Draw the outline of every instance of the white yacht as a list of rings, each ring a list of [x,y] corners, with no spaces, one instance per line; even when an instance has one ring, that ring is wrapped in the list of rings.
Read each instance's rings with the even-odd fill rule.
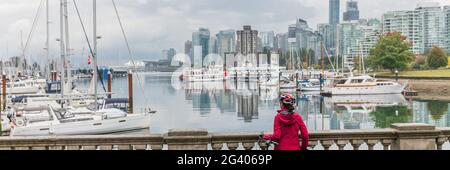
[[[281,70],[277,67],[263,66],[259,67],[234,67],[230,68],[228,73],[230,78],[231,79],[235,80],[237,78],[238,81],[260,82],[265,82],[273,80],[278,80],[279,74],[279,70]]]
[[[307,91],[305,92],[312,91],[319,91],[321,90],[320,86],[320,82],[321,83],[319,79],[308,79],[310,80],[306,80],[300,81],[298,82],[299,90],[302,91]]]
[[[13,136],[29,136],[52,135],[95,135],[122,132],[149,128],[150,124],[150,113],[128,114],[123,109],[109,107],[112,102],[114,106],[120,105],[120,102],[117,102],[105,100],[101,106],[101,108],[95,111],[88,108],[55,108],[50,105],[24,109],[11,112],[7,116],[12,125],[10,135]]]
[[[336,79],[330,83],[334,83],[328,86],[323,89],[333,95],[356,95],[377,94],[398,94],[402,93],[406,86],[406,84],[401,84],[397,82],[392,81],[388,81],[378,80],[374,78],[367,75],[362,76],[351,76],[347,78]]]
[[[40,84],[33,81],[29,81],[17,80],[15,81],[7,82],[6,93],[9,94],[13,95],[16,94],[35,94],[41,92],[42,88],[43,89]],[[1,90],[0,90],[0,94],[3,94],[2,90]],[[0,87],[0,89],[2,89],[3,88],[1,84]]]
[[[182,75],[180,78],[181,80],[185,80],[191,82],[205,82],[218,81],[222,81],[226,79],[226,77],[225,72],[224,72],[222,67],[212,67],[208,68],[204,68],[200,69],[190,68],[184,70]]]

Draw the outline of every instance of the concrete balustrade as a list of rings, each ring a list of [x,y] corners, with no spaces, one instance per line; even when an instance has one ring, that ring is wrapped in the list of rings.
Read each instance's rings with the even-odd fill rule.
[[[55,136],[33,137],[0,137],[0,150],[164,150],[265,150],[274,148],[262,141],[258,141],[258,135],[261,133],[210,133],[205,129],[174,129],[165,134],[137,135],[112,135],[90,136]],[[310,133],[310,140],[308,148],[311,150],[346,150],[350,149],[357,150],[363,149],[372,150],[376,149],[391,150],[442,150],[445,143],[448,143],[450,135],[450,128],[437,128],[434,126],[423,124],[393,124],[391,128],[385,129],[363,130],[333,130]]]

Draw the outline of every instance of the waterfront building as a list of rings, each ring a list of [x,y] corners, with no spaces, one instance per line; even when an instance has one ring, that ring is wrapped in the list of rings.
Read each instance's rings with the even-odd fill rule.
[[[168,50],[162,50],[161,57],[163,60],[167,60],[168,56]]]
[[[336,54],[337,31],[337,26],[340,22],[340,0],[329,0],[329,21],[328,26],[324,24],[320,26],[319,27],[318,32],[319,30],[319,34],[321,34],[324,40],[325,46],[329,54],[335,56]]]
[[[251,54],[255,54],[259,51],[257,51],[258,43],[258,31],[256,30],[252,30],[251,26],[247,25],[246,24],[243,28],[243,30],[239,30],[235,33],[237,33],[236,52],[245,55]]]
[[[349,0],[351,1],[347,1],[346,4],[347,11],[343,13],[343,20],[346,21],[355,21],[359,20],[359,15],[358,2],[353,0]]]
[[[279,33],[281,34],[277,34],[274,39],[274,49],[275,51],[279,51],[284,54],[285,53],[289,50],[287,50],[288,48],[288,33]]]
[[[383,24],[382,25],[382,29],[383,33],[399,32],[404,36],[405,36],[412,46],[411,51],[416,54],[418,54],[422,53],[422,51],[419,45],[420,34],[421,34],[420,30],[420,26],[418,21],[419,15],[417,11],[413,10],[414,11],[391,11],[384,14],[382,20]]]
[[[379,25],[360,25],[362,32],[362,37],[356,37],[358,41],[357,42],[356,46],[351,46],[350,49],[349,54],[352,59],[358,56],[367,57],[370,55],[370,51],[375,45],[378,41],[380,36],[381,36],[381,26]]]
[[[445,31],[444,41],[445,41],[447,53],[448,54],[450,55],[450,6],[444,6],[445,25],[446,30]]]
[[[443,10],[439,3],[429,2],[423,2],[418,4],[416,9],[412,10],[398,11],[390,11],[384,14],[382,23],[383,27],[383,33],[396,32],[402,33],[412,45],[411,51],[417,54],[422,54],[424,53],[433,46],[438,46],[442,48],[448,48],[446,43],[448,40],[446,22],[447,24],[446,14],[447,12],[444,6]]]
[[[195,67],[200,66],[198,67],[203,67],[203,61],[205,57],[209,54],[210,37],[210,33],[209,29],[205,28],[199,28],[199,30],[198,31],[193,33],[192,36],[192,43],[194,48],[193,49],[194,63],[193,63]]]
[[[172,62],[174,56],[177,54],[175,49],[173,48],[169,48],[171,49],[167,50],[167,60],[170,62]]]
[[[422,33],[422,38],[419,39],[420,48],[425,52],[426,51],[434,46],[437,46],[442,48],[445,47],[444,42],[444,29],[445,31],[444,24],[445,24],[444,19],[444,14],[441,7],[438,3],[419,3],[416,9],[419,14],[419,18],[418,22],[421,27],[420,31],[418,31]]]
[[[297,19],[296,24],[293,24],[289,26],[288,31],[288,51],[286,52],[290,53],[291,48],[294,55],[301,50],[313,50],[315,55],[313,60],[309,63],[317,63],[318,59],[320,59],[320,45],[322,40],[321,37],[320,33],[317,31],[313,31],[313,29],[309,27],[306,21],[302,19]]]
[[[184,51],[184,53],[189,56],[191,57],[192,55],[192,44],[193,46],[192,41],[188,40],[185,42]]]
[[[318,34],[321,35],[324,43],[324,45],[329,55],[330,55],[334,56],[336,51],[335,47],[336,41],[336,27],[329,24],[319,24],[318,27]]]
[[[216,37],[211,36],[210,38],[209,45],[208,54],[218,54],[217,39]]]
[[[222,30],[224,31],[220,31],[217,35],[216,33],[217,41],[218,54],[222,56],[223,57],[225,57],[225,53],[230,52],[234,52],[235,50],[235,43],[236,39],[235,32],[234,30]]]
[[[352,48],[356,48],[360,46],[360,41],[361,43],[364,39],[364,32],[358,21],[353,21],[349,22],[345,22],[338,25],[337,29],[339,36],[338,42],[339,54],[341,56],[343,56],[344,60],[344,65],[345,69],[352,68],[354,64],[353,61],[353,55],[351,55],[352,49]]]
[[[274,49],[274,35],[275,37],[274,31],[270,31],[266,32],[261,32],[260,35],[261,41],[261,45],[263,49],[266,48],[270,50]]]
[[[340,23],[340,0],[329,0],[329,23],[331,26],[335,26]]]

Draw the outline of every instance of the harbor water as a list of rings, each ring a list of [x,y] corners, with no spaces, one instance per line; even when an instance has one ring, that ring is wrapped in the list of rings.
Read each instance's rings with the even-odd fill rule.
[[[133,81],[134,103],[134,112],[140,112],[147,108],[158,111],[152,116],[150,129],[134,133],[166,133],[169,129],[180,128],[204,128],[212,132],[271,132],[273,127],[273,119],[279,107],[277,98],[280,93],[278,86],[267,86],[253,82],[236,82],[231,80],[223,82],[198,82],[192,83],[180,81],[177,74],[169,73],[136,73]],[[432,124],[438,127],[450,127],[450,119],[449,102],[443,101],[413,101],[401,95],[378,95],[344,96],[322,97],[316,93],[299,93],[291,91],[297,98],[298,103],[297,110],[302,116],[311,132],[326,130],[389,128],[392,123],[423,123]],[[128,97],[128,82],[126,77],[115,77],[112,81],[113,98],[122,97]],[[90,79],[81,79],[76,81],[77,88],[82,91],[87,91]],[[99,92],[107,88],[106,80],[104,80],[104,86],[99,82]]]

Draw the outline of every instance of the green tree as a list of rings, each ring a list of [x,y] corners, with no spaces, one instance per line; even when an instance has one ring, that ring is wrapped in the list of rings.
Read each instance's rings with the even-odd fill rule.
[[[414,54],[410,51],[411,43],[407,42],[405,37],[401,36],[401,34],[397,32],[393,33],[389,33],[380,37],[380,39],[376,45],[370,50],[370,55],[368,59],[368,63],[372,68],[377,69],[389,69],[393,74],[395,70],[403,70],[407,68],[410,63],[414,61]]]
[[[429,52],[427,54],[427,63],[429,67],[435,69],[441,67],[447,66],[448,62],[448,60],[447,56],[444,51],[444,50],[436,46],[433,46]]]
[[[434,101],[430,101],[427,103],[427,107],[430,112],[431,116],[434,120],[440,120],[445,113],[448,112],[448,103],[444,102]]]

